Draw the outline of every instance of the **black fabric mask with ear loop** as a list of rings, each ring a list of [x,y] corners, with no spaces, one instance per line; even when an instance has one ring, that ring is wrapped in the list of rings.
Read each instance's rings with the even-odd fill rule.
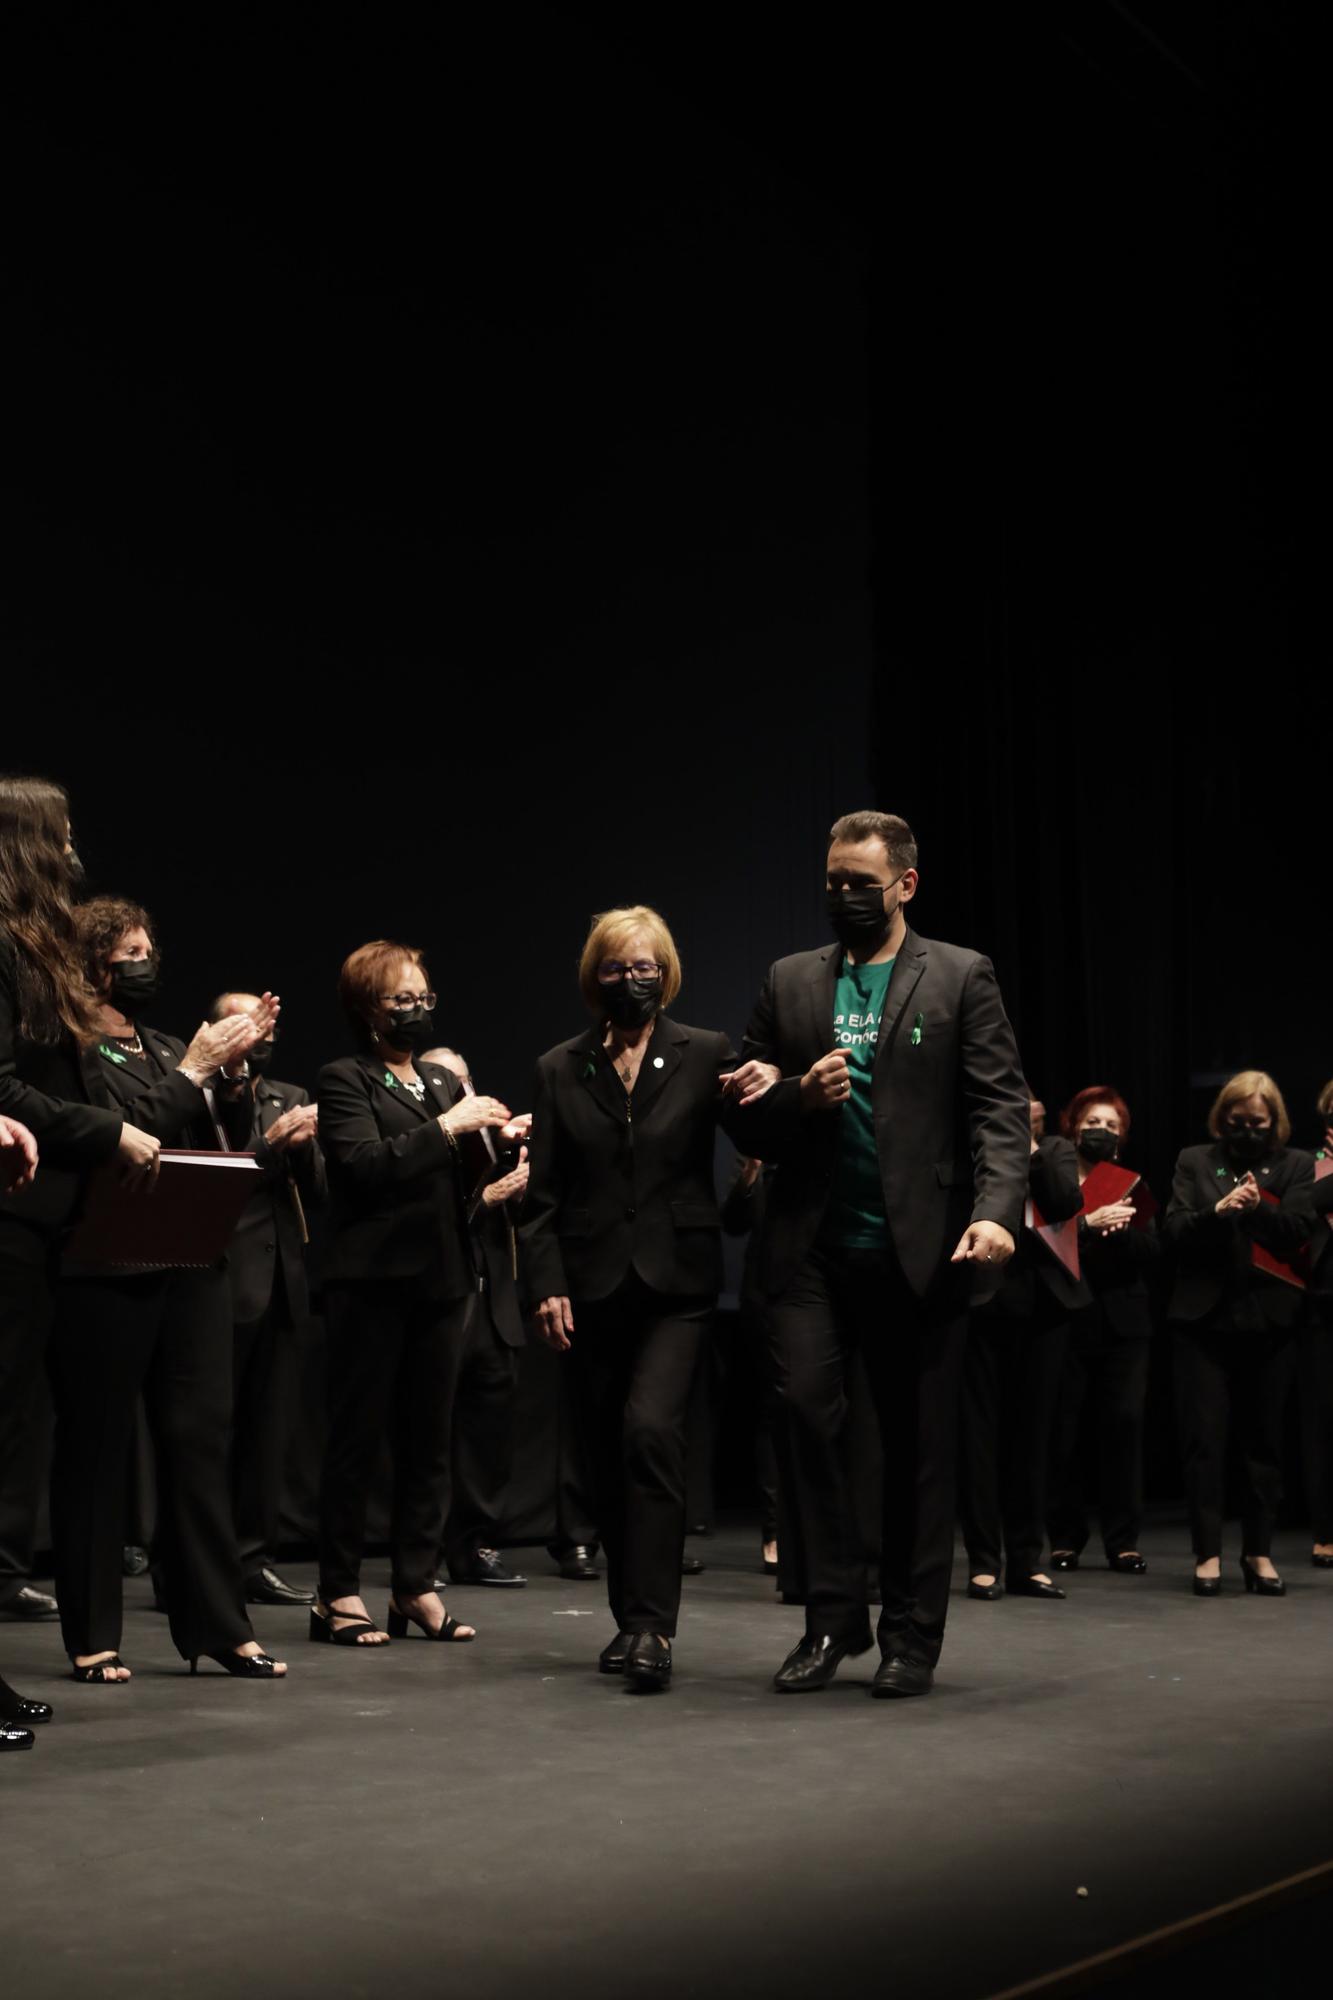
[[[245,1059],[252,1074],[261,1075],[266,1074],[271,1068],[274,1051],[273,1039],[265,1039],[254,1044],[248,1052]]]
[[[1247,1127],[1227,1125],[1223,1133],[1223,1142],[1228,1152],[1238,1161],[1245,1164],[1253,1164],[1263,1159],[1270,1152],[1273,1136],[1272,1127],[1256,1130]]]
[[[160,965],[155,957],[144,960],[127,960],[114,963],[108,968],[110,977],[109,1000],[128,1020],[137,1020],[141,1009],[152,1004],[160,989]]]
[[[898,904],[885,908],[885,887],[871,885],[844,890],[827,890],[827,906],[830,925],[836,938],[845,948],[860,952],[876,950],[888,934]]]
[[[662,989],[661,978],[648,980],[627,976],[601,987],[601,996],[608,1018],[616,1026],[626,1028],[642,1026],[652,1018],[659,1005]]]
[[[1115,1160],[1119,1146],[1119,1136],[1108,1128],[1091,1126],[1081,1129],[1076,1141],[1077,1152],[1085,1159],[1093,1163]]]
[[[386,1026],[380,1032],[380,1038],[396,1049],[401,1049],[409,1053],[419,1053],[432,1046],[436,1039],[433,1022],[434,1010],[418,1005],[410,1009],[389,1009]]]

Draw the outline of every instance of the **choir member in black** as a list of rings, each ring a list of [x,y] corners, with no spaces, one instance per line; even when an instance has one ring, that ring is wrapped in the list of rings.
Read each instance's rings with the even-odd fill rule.
[[[309,1241],[308,1218],[325,1205],[326,1176],[318,1139],[318,1113],[304,1089],[271,1076],[278,1028],[251,1046],[236,1075],[221,1078],[218,1086],[230,1113],[246,1126],[243,1148],[253,1153],[264,1179],[239,1219],[226,1259],[233,1306],[234,1391],[232,1449],[232,1497],[247,1602],[268,1605],[311,1605],[315,1595],[286,1581],[275,1568],[284,1465],[291,1425],[296,1336],[310,1316],[304,1252]],[[259,995],[229,991],[216,999],[210,1017],[215,1023],[262,1007]]]
[[[1312,1562],[1317,1568],[1333,1569],[1333,1241],[1333,1079],[1323,1089],[1316,1104],[1324,1142],[1314,1156],[1316,1179],[1310,1196],[1316,1216],[1310,1243],[1310,1278],[1307,1311],[1301,1335],[1299,1358],[1299,1394],[1306,1496],[1312,1522]]]
[[[478,1281],[468,1231],[459,1141],[465,1134],[507,1126],[510,1113],[491,1096],[467,1095],[453,1073],[416,1057],[438,1041],[432,994],[418,950],[380,939],[353,951],[342,967],[338,987],[359,1052],[326,1065],[316,1081],[320,1136],[329,1176],[330,1230],[324,1273],[327,1332],[329,1427],[320,1497],[318,1602],[311,1614],[310,1637],[330,1643],[374,1647],[414,1626],[431,1640],[472,1640],[475,1630],[448,1615],[435,1587],[447,1503],[454,1400]],[[373,1624],[360,1593],[362,1546],[371,1485],[386,1432],[394,1456],[390,1532],[392,1584],[387,1635]]]
[[[38,1149],[32,1133],[18,1121],[0,1115],[0,1202],[19,1196],[33,1184],[38,1162]],[[31,1748],[35,1739],[29,1722],[50,1719],[49,1705],[25,1700],[0,1677],[0,1753]]]
[[[1271,1560],[1271,1537],[1282,1494],[1280,1454],[1283,1407],[1292,1379],[1304,1292],[1261,1264],[1266,1259],[1284,1268],[1305,1250],[1317,1221],[1312,1207],[1313,1163],[1309,1154],[1289,1148],[1290,1125],[1281,1093],[1269,1075],[1252,1069],[1234,1075],[1219,1093],[1208,1116],[1209,1143],[1186,1148],[1178,1158],[1162,1232],[1177,1261],[1167,1314],[1174,1333],[1186,1480],[1195,1562],[1194,1593],[1210,1597],[1219,1594],[1227,1438],[1236,1437],[1243,1481],[1241,1570],[1247,1592],[1279,1597],[1286,1589]]]
[[[1092,1294],[1091,1304],[1071,1319],[1070,1338],[1057,1406],[1050,1514],[1051,1562],[1055,1571],[1076,1570],[1089,1534],[1083,1487],[1083,1416],[1090,1395],[1095,1425],[1101,1534],[1108,1567],[1121,1574],[1142,1574],[1148,1566],[1137,1547],[1142,1513],[1144,1418],[1153,1321],[1149,1282],[1159,1257],[1155,1210],[1142,1180],[1121,1199],[1098,1204],[1080,1218],[1078,1236],[1082,1274]],[[1061,1131],[1075,1145],[1079,1183],[1087,1203],[1087,1177],[1099,1163],[1121,1164],[1130,1126],[1129,1108],[1118,1093],[1104,1086],[1090,1086],[1077,1094],[1061,1115]]]
[[[120,1657],[126,1468],[139,1394],[143,1394],[158,1476],[156,1552],[174,1644],[193,1667],[208,1656],[237,1678],[270,1679],[286,1671],[257,1644],[245,1608],[228,1488],[232,1375],[230,1294],[224,1266],[122,1273],[83,1268],[64,1256],[51,1354],[56,1423],[52,1479],[52,1528],[62,1632],[76,1680],[107,1685],[130,1678]],[[165,1145],[201,1150],[235,1150],[248,1136],[248,1122],[232,1120],[216,1090],[220,1067],[238,1063],[272,1025],[278,1003],[266,994],[257,1013],[201,1026],[190,1045],[145,1025],[144,1012],[157,996],[159,961],[151,921],[140,905],[100,896],[77,911],[88,975],[99,996],[98,1039],[82,1058],[90,1094]]]
[[[1066,1594],[1041,1567],[1046,1528],[1048,1466],[1057,1392],[1067,1344],[1070,1318],[1089,1304],[1089,1291],[1026,1226],[1015,1256],[1006,1269],[994,1299],[972,1314],[963,1377],[960,1434],[960,1513],[969,1566],[968,1596],[988,1602],[1008,1594],[1039,1599],[1061,1599]],[[1043,1222],[1055,1224],[1077,1215],[1082,1205],[1076,1154],[1068,1138],[1038,1135],[1039,1101],[1031,1101],[1029,1191]]]
[[[741,1331],[754,1358],[758,1390],[755,1448],[756,1481],[760,1502],[761,1567],[766,1574],[777,1575],[779,1567],[778,1526],[778,1469],[774,1433],[776,1417],[776,1391],[764,1322],[764,1299],[759,1274],[765,1195],[762,1161],[743,1156],[721,1208],[722,1227],[727,1234],[747,1237],[740,1298]]]
[[[517,1288],[515,1218],[528,1184],[527,1146],[521,1145],[509,1170],[492,1145],[486,1151],[478,1138],[464,1148],[469,1219],[480,1280],[456,1397],[451,1465],[451,1497],[442,1544],[451,1581],[510,1588],[523,1587],[527,1579],[507,1566],[500,1555],[514,1447],[514,1410],[520,1355],[527,1338]],[[469,1095],[475,1090],[467,1063],[459,1052],[441,1045],[424,1058],[453,1072]],[[513,1119],[514,1128],[526,1134],[531,1119]]]
[[[83,1175],[113,1159],[132,1182],[147,1189],[156,1173],[160,1142],[126,1122],[121,1113],[90,1102],[79,1050],[96,1035],[98,1005],[88,983],[71,899],[82,874],[71,841],[68,797],[61,787],[39,778],[0,777],[0,1113],[7,1121],[13,1191],[0,1198],[0,1468],[9,1468],[22,1451],[51,1326],[58,1242],[76,1206]],[[25,1701],[0,1680],[1,1748],[26,1748],[31,1741],[30,1723],[50,1719],[49,1705]],[[0,1545],[11,1546],[30,1534],[30,1500],[20,1492],[14,1517],[0,1521]],[[23,1187],[32,1163],[29,1142],[38,1150],[36,1179]],[[15,1148],[26,1164],[18,1171]]]
[[[685,1526],[686,1416],[690,1390],[721,1285],[720,1221],[713,1181],[714,1130],[722,1107],[720,1080],[734,1059],[726,1034],[681,1025],[665,1012],[680,990],[680,958],[661,915],[642,905],[613,910],[594,920],[581,956],[579,986],[594,1020],[588,1030],[542,1055],[535,1079],[529,1189],[519,1230],[524,1281],[542,1339],[567,1358],[587,1420],[597,1513],[606,1554],[608,1593],[617,1632],[598,1663],[637,1692],[668,1686],[679,1603]]]

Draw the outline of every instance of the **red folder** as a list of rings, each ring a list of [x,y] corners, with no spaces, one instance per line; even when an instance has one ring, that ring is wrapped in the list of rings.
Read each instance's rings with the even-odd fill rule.
[[[1301,1267],[1306,1260],[1306,1247],[1302,1246],[1295,1260],[1287,1261],[1279,1258],[1257,1241],[1251,1243],[1251,1261],[1254,1268],[1300,1289],[1306,1289],[1306,1277]],[[1280,1206],[1279,1197],[1265,1189],[1259,1189],[1260,1199],[1274,1207]]]
[[[1315,1157],[1314,1176],[1316,1181],[1321,1180],[1333,1172],[1333,1158],[1326,1154],[1320,1154]],[[1324,1218],[1329,1229],[1333,1231],[1333,1213],[1328,1213]]]
[[[1080,1218],[1078,1214],[1056,1224],[1047,1224],[1030,1195],[1025,1206],[1025,1224],[1076,1280],[1081,1274],[1077,1233]]]
[[[224,1254],[241,1213],[263,1176],[252,1154],[162,1149],[157,1183],[151,1192],[126,1188],[113,1167],[103,1167],[90,1178],[83,1208],[64,1252],[67,1262],[100,1269],[135,1270],[209,1267]]]
[[[1084,1215],[1114,1202],[1122,1202],[1132,1195],[1135,1214],[1131,1227],[1145,1228],[1157,1210],[1158,1204],[1138,1173],[1110,1162],[1100,1162],[1092,1168],[1083,1183]]]

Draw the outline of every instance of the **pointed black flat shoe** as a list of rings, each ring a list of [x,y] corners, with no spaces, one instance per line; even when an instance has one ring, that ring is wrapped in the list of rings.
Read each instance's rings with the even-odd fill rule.
[[[1065,1600],[1068,1594],[1058,1585],[1041,1582],[1034,1576],[1015,1580],[1006,1579],[1005,1587],[1008,1595],[1047,1600]]]
[[[797,1692],[816,1691],[825,1687],[832,1681],[839,1665],[845,1657],[858,1655],[869,1650],[873,1642],[868,1631],[854,1639],[839,1639],[830,1635],[806,1636],[794,1648],[774,1677],[773,1686],[779,1692]]]
[[[636,1693],[664,1691],[669,1687],[672,1668],[671,1640],[652,1633],[638,1633],[631,1636],[622,1671],[626,1687]]]
[[[623,1672],[627,1655],[635,1635],[624,1631],[619,1631],[614,1639],[603,1650],[599,1656],[598,1664],[599,1672],[606,1674],[618,1674]]]
[[[967,1587],[967,1596],[972,1600],[992,1602],[999,1601],[1005,1595],[1004,1586],[997,1580],[988,1585],[984,1585],[970,1578]]]
[[[1267,1597],[1284,1597],[1286,1593],[1286,1584],[1280,1576],[1270,1578],[1262,1576],[1253,1569],[1248,1559],[1242,1556],[1241,1567],[1247,1594],[1257,1594]]]
[[[1120,1574],[1145,1574],[1149,1566],[1144,1558],[1137,1554],[1122,1553],[1107,1558],[1107,1568],[1113,1572]]]

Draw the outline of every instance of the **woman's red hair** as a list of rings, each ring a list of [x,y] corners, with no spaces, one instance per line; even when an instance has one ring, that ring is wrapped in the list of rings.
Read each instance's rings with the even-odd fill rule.
[[[1120,1138],[1127,1138],[1131,1124],[1129,1109],[1123,1097],[1112,1087],[1103,1085],[1087,1086],[1075,1095],[1060,1114],[1060,1132],[1072,1140],[1084,1115],[1093,1105],[1101,1103],[1110,1105],[1116,1112],[1120,1121]]]

